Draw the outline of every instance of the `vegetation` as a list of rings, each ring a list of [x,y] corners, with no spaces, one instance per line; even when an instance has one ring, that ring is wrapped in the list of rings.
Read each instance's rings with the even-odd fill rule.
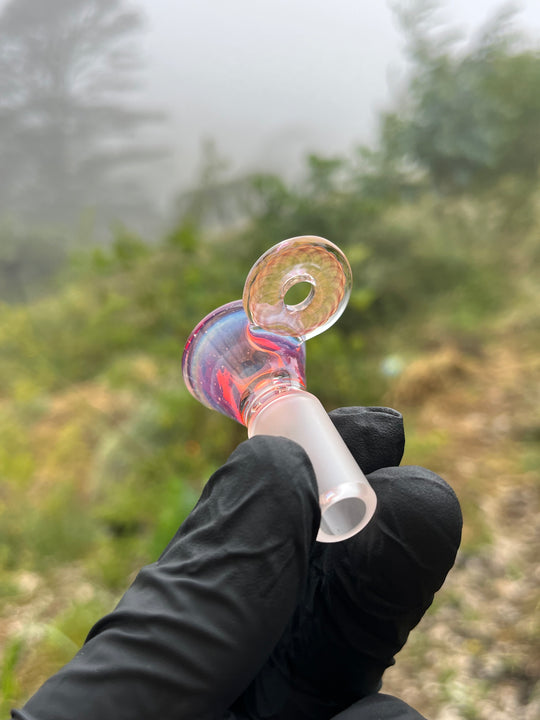
[[[139,203],[149,210],[143,194],[134,186],[132,165],[156,154],[143,147],[140,131],[158,116],[135,105],[136,92],[140,87],[140,64],[133,41],[143,25],[141,15],[121,0],[49,0],[46,5],[28,0],[11,0],[0,15],[0,158],[2,166],[11,168],[0,180],[0,210],[42,223],[72,223],[83,209],[91,207],[108,217],[127,217]],[[126,138],[138,139],[138,145]]]
[[[380,145],[347,158],[308,158],[304,183],[292,186],[273,176],[243,178],[232,183],[235,214],[240,197],[244,222],[217,232],[205,225],[205,187],[199,188],[184,205],[178,223],[161,241],[150,244],[127,230],[118,231],[113,245],[76,255],[55,289],[27,303],[4,302],[0,308],[0,712],[22,701],[79,647],[92,623],[112,605],[141,564],[154,560],[194,503],[203,484],[246,433],[240,425],[201,406],[185,391],[180,370],[181,349],[191,329],[207,312],[240,296],[247,270],[265,249],[288,236],[319,234],[342,246],[353,267],[354,289],[348,308],[336,327],[308,342],[308,387],[330,408],[350,404],[393,404],[405,413],[408,439],[406,462],[428,465],[448,479],[458,492],[465,514],[465,536],[458,564],[436,604],[411,639],[384,689],[398,693],[431,717],[494,719],[512,716],[532,720],[539,711],[540,629],[534,613],[539,593],[534,579],[540,488],[540,300],[539,275],[540,189],[537,175],[540,147],[530,142],[526,162],[505,161],[533,120],[540,61],[536,50],[510,44],[495,31],[470,55],[457,56],[453,46],[441,44],[414,73],[405,110],[383,118]],[[482,107],[491,107],[491,88],[506,80],[515,94],[508,107],[522,109],[511,122],[485,112],[487,126],[497,128],[494,159],[464,157],[458,125],[472,126],[475,104],[462,102],[460,76],[468,62]],[[450,121],[450,109],[465,115],[451,130],[443,164],[427,101]],[[231,186],[210,182],[212,203],[226,203]],[[418,144],[422,117],[434,143]],[[410,35],[419,44],[422,14]],[[440,86],[431,73],[440,67],[446,79]]]
[[[0,177],[0,298],[21,302],[23,287],[33,295],[59,271],[68,251],[93,239],[105,240],[108,226],[119,218],[138,227],[156,227],[157,217],[147,189],[141,185],[142,170],[162,157],[163,150],[150,140],[150,131],[162,122],[162,114],[141,105],[142,65],[136,42],[144,24],[141,14],[121,0],[50,0],[46,3],[36,3],[31,0],[9,0],[0,13],[0,165],[4,170]]]

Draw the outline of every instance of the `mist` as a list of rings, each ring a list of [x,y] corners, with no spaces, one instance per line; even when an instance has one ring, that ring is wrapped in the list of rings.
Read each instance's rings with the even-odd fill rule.
[[[208,0],[192,3],[169,0],[148,0],[140,3],[147,18],[148,31],[144,40],[147,65],[147,98],[167,111],[168,121],[162,132],[173,150],[167,172],[154,178],[164,198],[196,182],[203,141],[211,138],[233,171],[264,170],[290,176],[301,170],[306,153],[345,154],[358,144],[371,144],[376,138],[380,111],[400,102],[407,71],[403,42],[390,2],[340,0],[330,3],[320,0],[239,1],[232,4]],[[503,3],[492,0],[444,2],[440,14],[441,22],[474,33]],[[533,0],[519,4],[518,24],[534,34],[540,29],[540,6]]]
[[[114,47],[96,44],[88,73],[95,76],[93,90],[73,87],[61,103],[49,89],[45,119],[37,119],[44,107],[30,106],[0,126],[0,139],[6,147],[0,160],[8,171],[0,195],[0,216],[40,226],[79,222],[82,211],[94,217],[103,216],[105,225],[117,219],[154,234],[175,218],[176,198],[200,183],[210,149],[221,177],[230,178],[253,172],[272,172],[290,181],[301,175],[307,155],[346,156],[359,146],[375,145],[383,111],[402,106],[406,100],[408,69],[403,37],[391,2],[299,0],[238,0],[234,3],[202,0],[196,3],[171,0],[137,0],[107,3],[97,0],[92,3],[67,2],[62,18],[73,12],[125,12],[134,24],[125,43],[140,62],[126,73],[125,57],[118,65]],[[472,35],[502,6],[497,0],[441,2],[438,22],[444,27],[456,27]],[[39,105],[39,68],[47,64],[54,77],[63,59],[34,52],[34,77],[8,62],[3,71],[9,89],[3,96],[9,114],[10,93],[34,94]],[[27,16],[43,13],[42,24],[65,0],[51,0],[40,4],[0,1],[0,11],[17,7],[21,32]],[[534,0],[523,1],[515,22],[534,36],[540,29],[540,8]],[[69,86],[71,69],[66,67],[51,85]],[[5,47],[17,40],[8,22],[3,41]],[[107,127],[97,108],[110,107],[114,106]],[[91,94],[106,76],[114,94],[105,87],[95,96]],[[38,172],[34,166],[47,152],[51,156]],[[97,64],[110,61],[104,76],[99,75]],[[62,102],[72,107],[75,116],[68,120]],[[83,117],[93,103],[96,113]],[[64,139],[52,137],[60,129]],[[108,186],[114,174],[115,189]],[[36,126],[47,124],[48,133]]]
[[[332,714],[364,694],[365,677],[376,678],[399,649],[397,663],[384,674],[384,690],[432,719],[540,719],[539,577],[540,425],[540,2],[527,0],[520,14],[500,11],[500,0],[235,0],[0,0],[0,718],[29,699],[91,637],[101,659],[99,628],[107,630],[120,595],[139,575],[142,566],[182,554],[180,525],[189,516],[208,478],[214,477],[189,525],[197,538],[202,517],[211,569],[228,554],[238,560],[238,537],[246,537],[246,508],[261,520],[268,504],[258,468],[269,465],[284,478],[298,467],[298,453],[258,457],[265,443],[230,455],[245,438],[250,391],[257,401],[305,383],[279,347],[300,361],[299,325],[291,342],[243,327],[249,352],[236,352],[238,383],[213,342],[210,359],[199,352],[197,384],[182,372],[183,349],[206,334],[209,313],[226,348],[228,304],[242,296],[250,268],[272,247],[289,237],[318,236],[337,244],[351,265],[351,292],[333,272],[314,271],[320,241],[303,245],[264,277],[297,319],[336,303],[333,288],[343,290],[347,308],[332,327],[307,341],[306,389],[327,409],[348,408],[332,416],[379,496],[379,523],[347,547],[316,551],[304,602],[285,622],[313,623],[315,642],[285,648],[293,698],[309,698],[310,711]],[[162,689],[185,693],[167,679],[182,658],[151,632],[160,605],[152,602],[144,633],[125,631],[121,661],[99,664],[105,681],[91,702],[84,690],[85,718],[134,695],[141,715],[167,703]],[[224,484],[234,483],[235,458],[252,457],[237,489],[251,483],[249,503],[228,503],[225,528],[212,534],[204,504]],[[448,493],[439,478],[448,482],[461,503],[464,522],[461,548],[443,589],[402,650],[410,622],[416,625],[452,561],[445,523]],[[252,637],[231,647],[232,667],[251,667]],[[285,522],[263,548],[284,548],[295,523]],[[98,678],[84,650],[75,663],[75,678]],[[131,692],[131,651],[149,660]],[[190,639],[214,626],[210,614],[186,629]],[[230,675],[221,697],[236,696],[243,684]],[[69,669],[60,676],[60,703],[69,695]],[[188,586],[179,570],[166,574],[177,587]],[[235,594],[227,588],[227,608],[238,618]],[[270,351],[281,367],[269,373],[264,363]],[[353,613],[333,612],[328,634],[328,606],[330,602]],[[265,601],[258,625],[271,628]],[[287,687],[270,700],[287,702]],[[400,552],[386,557],[375,545]],[[263,550],[251,560],[268,564]],[[53,699],[55,679],[44,694]]]

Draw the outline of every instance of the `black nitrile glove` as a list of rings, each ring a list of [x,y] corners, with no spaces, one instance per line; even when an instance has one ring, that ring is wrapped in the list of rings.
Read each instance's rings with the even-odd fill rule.
[[[453,563],[460,539],[461,516],[457,499],[447,484],[430,471],[415,467],[398,468],[404,445],[401,415],[393,410],[350,408],[336,411],[330,415],[378,495],[378,509],[368,527],[351,539],[331,545],[315,543],[320,517],[315,480],[309,459],[299,446],[285,438],[257,437],[241,444],[208,482],[199,501],[157,562],[142,570],[115,610],[96,624],[80,652],[12,716],[21,720],[134,720],[152,717],[162,720],[329,720],[339,714],[339,720],[417,720],[421,716],[400,701],[377,693],[383,673],[425,611]]]

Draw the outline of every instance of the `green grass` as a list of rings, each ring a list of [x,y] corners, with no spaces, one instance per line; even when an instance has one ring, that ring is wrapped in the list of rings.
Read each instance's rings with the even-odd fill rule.
[[[56,293],[25,306],[1,308],[0,347],[0,622],[8,628],[13,605],[27,606],[37,600],[21,591],[20,573],[32,571],[57,592],[59,602],[47,601],[29,625],[36,637],[17,630],[6,633],[0,663],[4,715],[10,702],[22,702],[37,684],[72,655],[93,623],[111,604],[142,564],[155,560],[193,506],[205,481],[246,435],[245,428],[197,403],[184,389],[180,367],[182,346],[194,325],[218,305],[240,297],[246,273],[262,249],[297,232],[321,233],[343,246],[352,261],[355,286],[350,306],[335,327],[309,342],[307,350],[307,384],[329,410],[342,405],[385,405],[415,359],[427,358],[427,375],[419,377],[417,395],[405,401],[407,444],[404,462],[429,466],[457,484],[465,518],[464,558],[482,553],[494,542],[494,527],[482,504],[492,490],[484,451],[474,438],[467,448],[480,469],[461,477],[455,466],[462,450],[455,435],[460,412],[448,413],[458,394],[468,413],[483,404],[486,389],[473,386],[477,378],[432,365],[439,348],[448,348],[478,367],[492,356],[494,345],[482,356],[494,332],[511,348],[525,332],[530,353],[537,350],[538,304],[531,303],[537,261],[530,233],[519,251],[520,265],[515,265],[516,247],[507,244],[495,217],[483,225],[489,203],[486,199],[442,199],[428,194],[409,204],[367,206],[355,197],[300,199],[290,193],[286,213],[256,218],[249,229],[209,241],[193,228],[181,227],[151,249],[121,238],[111,250],[99,250],[76,267]],[[450,703],[465,718],[475,720],[486,689],[479,680],[463,688],[462,679],[443,668],[439,704]],[[529,410],[512,471],[525,473],[532,485],[540,462],[536,416]],[[411,652],[427,663],[432,640],[423,634],[411,638]],[[403,361],[397,379],[383,375],[381,361],[396,353]],[[440,605],[471,613],[453,590]],[[428,404],[440,411],[444,424],[435,426],[421,414]],[[73,587],[61,585],[61,569],[78,568]],[[92,587],[91,597],[69,601],[68,594],[80,587]],[[508,567],[513,581],[522,583],[527,568]],[[533,375],[526,382],[530,406],[536,406]],[[504,402],[519,404],[525,392],[519,389]],[[507,445],[488,449],[506,456]]]

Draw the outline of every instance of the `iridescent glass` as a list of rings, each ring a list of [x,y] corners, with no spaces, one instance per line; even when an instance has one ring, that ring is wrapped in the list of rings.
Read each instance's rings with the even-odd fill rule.
[[[310,457],[318,483],[321,512],[321,524],[317,540],[325,542],[336,542],[352,536],[367,524],[375,511],[376,496],[318,399],[305,390],[305,340],[325,330],[335,322],[345,309],[351,289],[352,277],[348,261],[339,248],[325,239],[313,236],[305,236],[284,241],[267,251],[253,266],[246,280],[242,301],[232,302],[213,311],[197,325],[186,343],[182,363],[185,382],[190,392],[203,404],[222,413],[247,426],[249,437],[259,434],[285,436],[299,443]],[[308,295],[297,304],[286,303],[287,292],[297,283],[308,283]]]

